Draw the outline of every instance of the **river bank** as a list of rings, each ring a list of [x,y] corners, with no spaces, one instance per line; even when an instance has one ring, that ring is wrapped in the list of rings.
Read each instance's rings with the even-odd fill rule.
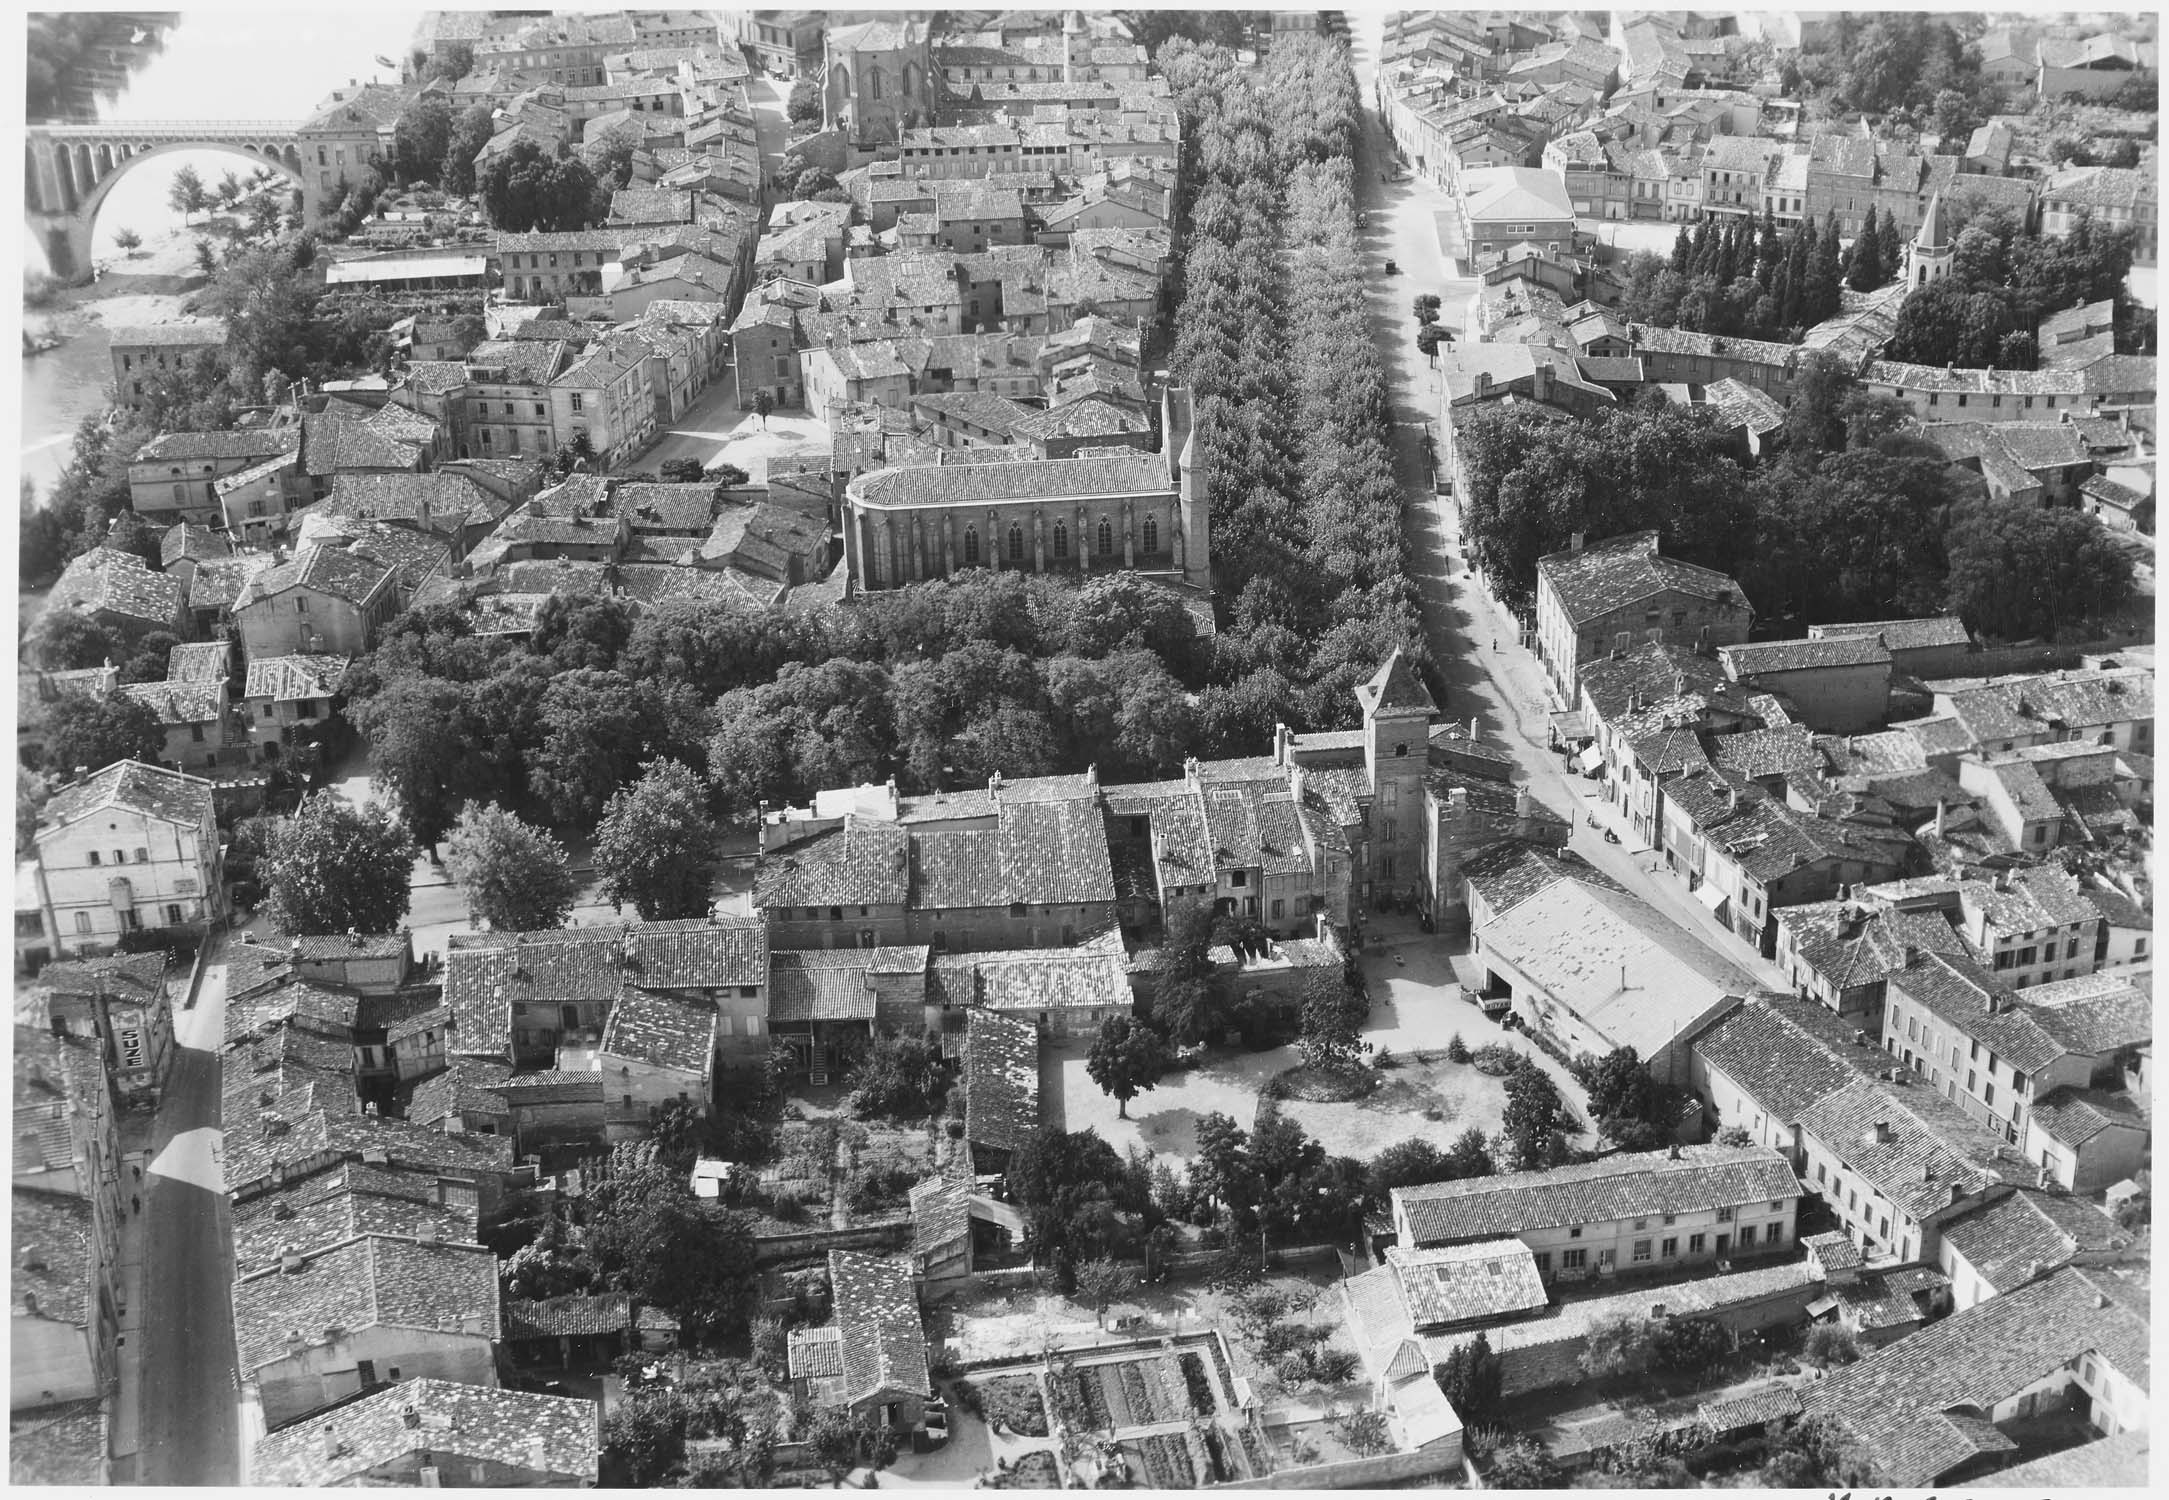
[[[22,471],[43,498],[57,482],[71,454],[72,436],[83,417],[106,411],[111,377],[110,330],[171,321],[183,315],[189,298],[207,283],[194,258],[198,226],[154,237],[133,255],[119,255],[95,281],[78,287],[46,289],[24,312],[24,329],[31,338],[58,338],[61,343],[45,352],[24,356],[20,437]]]

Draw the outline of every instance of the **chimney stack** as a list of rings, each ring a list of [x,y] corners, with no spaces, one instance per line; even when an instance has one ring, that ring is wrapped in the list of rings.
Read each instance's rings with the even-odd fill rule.
[[[306,1267],[306,1259],[298,1245],[290,1243],[281,1246],[280,1267],[282,1274],[298,1274]]]
[[[1947,831],[1948,809],[1946,801],[1941,798],[1937,798],[1934,831],[1938,837],[1944,836]]]

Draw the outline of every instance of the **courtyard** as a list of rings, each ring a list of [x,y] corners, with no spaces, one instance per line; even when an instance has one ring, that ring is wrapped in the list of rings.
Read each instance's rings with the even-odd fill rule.
[[[1461,984],[1475,972],[1443,939],[1413,934],[1366,953],[1364,963],[1372,1003],[1364,1038],[1390,1060],[1379,1087],[1367,1097],[1346,1104],[1284,1099],[1278,1107],[1333,1153],[1367,1161],[1394,1142],[1421,1137],[1443,1150],[1472,1125],[1490,1136],[1499,1130],[1506,1100],[1503,1080],[1445,1056],[1455,1034],[1472,1050],[1496,1042],[1529,1056],[1552,1077],[1577,1120],[1586,1123],[1586,1095],[1567,1069],[1520,1034],[1506,1031],[1480,1011]],[[1222,1112],[1249,1130],[1255,1121],[1261,1088],[1302,1060],[1294,1045],[1257,1052],[1212,1048],[1197,1067],[1163,1076],[1155,1089],[1131,1100],[1127,1120],[1087,1074],[1088,1040],[1073,1038],[1050,1042],[1043,1053],[1041,1088],[1045,1117],[1071,1131],[1090,1127],[1120,1152],[1134,1146],[1185,1157],[1195,1151],[1197,1123],[1208,1113]],[[1569,1139],[1582,1148],[1595,1143],[1587,1130]]]

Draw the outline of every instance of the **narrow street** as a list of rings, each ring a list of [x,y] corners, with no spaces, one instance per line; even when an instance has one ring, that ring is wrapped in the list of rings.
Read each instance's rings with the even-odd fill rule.
[[[1439,375],[1416,347],[1412,300],[1423,291],[1441,296],[1441,325],[1458,330],[1478,284],[1456,259],[1461,247],[1450,226],[1452,199],[1444,190],[1419,180],[1385,184],[1379,174],[1393,160],[1390,140],[1374,107],[1383,15],[1355,16],[1351,48],[1364,121],[1354,175],[1363,249],[1373,262],[1371,326],[1388,374],[1397,475],[1408,499],[1405,515],[1422,606],[1425,639],[1448,696],[1441,709],[1510,752],[1538,801],[1570,820],[1573,850],[1697,937],[1713,952],[1762,986],[1789,991],[1783,974],[1691,897],[1683,880],[1652,872],[1662,858],[1643,844],[1603,798],[1600,784],[1571,774],[1548,747],[1550,698],[1546,677],[1534,654],[1517,645],[1517,628],[1473,582],[1465,565],[1451,498],[1436,495],[1423,449],[1427,428],[1435,431],[1441,419]],[[1622,840],[1612,845],[1585,821],[1592,812]],[[1400,275],[1383,274],[1387,258],[1399,264]]]
[[[156,1121],[143,1185],[145,1241],[138,1350],[139,1370],[139,1483],[151,1485],[234,1485],[240,1478],[235,1352],[231,1313],[231,1229],[219,1164],[221,1070],[219,1048],[223,1030],[225,972],[215,953],[205,969],[194,1007],[176,1011],[176,1051]]]

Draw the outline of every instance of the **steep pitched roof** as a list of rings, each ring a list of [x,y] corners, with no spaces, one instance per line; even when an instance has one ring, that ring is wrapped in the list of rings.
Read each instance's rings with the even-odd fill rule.
[[[1438,712],[1436,704],[1416,669],[1403,652],[1397,647],[1378,670],[1356,690],[1366,715],[1403,711],[1418,711],[1433,716]]]

